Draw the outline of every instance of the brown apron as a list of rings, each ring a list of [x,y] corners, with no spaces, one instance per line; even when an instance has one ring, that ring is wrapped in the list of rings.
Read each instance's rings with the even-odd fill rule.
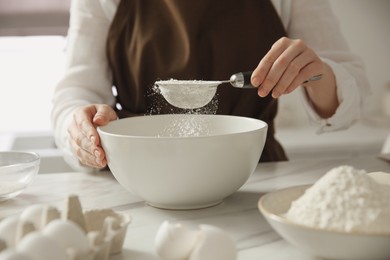
[[[117,90],[117,102],[121,108],[117,110],[118,117],[151,114],[182,113],[186,112],[168,104],[161,95],[157,95],[153,89],[154,81],[170,79],[222,80],[229,79],[232,74],[243,71],[253,70],[262,58],[269,50],[274,42],[286,34],[279,17],[270,0],[198,0],[194,1],[182,0],[122,0],[119,5],[108,35],[107,52],[109,63],[113,73],[113,84]],[[218,106],[217,113],[255,118],[265,121],[269,126],[267,139],[260,161],[273,161],[288,160],[283,149],[274,137],[274,121],[277,111],[277,100],[269,96],[262,98],[257,95],[257,89],[238,89],[226,84],[218,87],[216,98]]]

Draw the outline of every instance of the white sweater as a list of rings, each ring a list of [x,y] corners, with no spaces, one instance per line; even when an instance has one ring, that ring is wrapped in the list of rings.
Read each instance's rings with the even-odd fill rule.
[[[56,88],[53,98],[52,125],[57,146],[64,151],[65,159],[74,169],[86,171],[86,167],[80,166],[77,160],[73,155],[67,139],[67,129],[72,119],[72,111],[78,106],[95,103],[115,104],[115,99],[112,93],[112,77],[106,57],[105,47],[107,34],[118,4],[119,0],[73,0],[71,6],[71,15],[67,41],[65,73]],[[335,114],[327,119],[320,118],[311,105],[309,100],[302,94],[303,104],[309,116],[310,121],[318,125],[318,132],[332,131],[349,127],[354,121],[360,117],[363,100],[370,92],[369,84],[365,75],[363,64],[358,57],[350,53],[346,42],[341,33],[337,20],[332,11],[329,3],[325,0],[271,0],[280,16],[289,38],[298,38],[304,40],[332,69],[335,75],[338,89],[337,93],[340,104]]]

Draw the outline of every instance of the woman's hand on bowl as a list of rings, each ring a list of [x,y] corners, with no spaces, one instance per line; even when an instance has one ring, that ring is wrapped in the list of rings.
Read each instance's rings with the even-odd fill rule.
[[[96,129],[97,127],[106,125],[111,121],[116,120],[117,116],[113,108],[104,104],[91,104],[76,109],[73,115],[73,119],[69,128],[68,129],[68,139],[75,155],[81,164],[95,168],[104,168],[107,164],[105,153],[101,145],[100,139]]]

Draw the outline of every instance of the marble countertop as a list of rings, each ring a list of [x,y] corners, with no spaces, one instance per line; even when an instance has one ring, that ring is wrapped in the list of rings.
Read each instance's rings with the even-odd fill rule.
[[[296,185],[313,183],[328,170],[339,165],[349,165],[369,171],[381,171],[390,172],[390,163],[371,156],[364,156],[355,158],[321,159],[303,160],[287,162],[269,163],[261,163],[244,186],[217,206],[204,209],[184,211],[164,210],[151,207],[145,204],[142,200],[120,186],[109,172],[103,172],[95,175],[77,172],[45,174],[39,174],[25,192],[13,199],[0,203],[0,219],[12,215],[18,214],[29,205],[43,203],[52,205],[62,209],[67,196],[73,194],[78,195],[84,209],[97,208],[109,208],[126,213],[132,217],[132,221],[128,228],[122,254],[111,256],[111,260],[129,259],[156,260],[158,258],[154,250],[154,238],[157,231],[163,221],[178,222],[194,227],[200,224],[209,224],[222,228],[235,240],[238,252],[238,259],[242,260],[263,259],[299,259],[304,260],[315,259],[289,244],[272,230],[257,208],[257,202],[262,195],[270,191]]]

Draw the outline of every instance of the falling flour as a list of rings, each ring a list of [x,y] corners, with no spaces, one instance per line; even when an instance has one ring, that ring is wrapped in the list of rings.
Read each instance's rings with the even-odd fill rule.
[[[158,137],[189,137],[210,136],[210,127],[208,121],[203,117],[196,115],[207,114],[216,114],[218,108],[217,87],[221,82],[217,81],[183,80],[169,79],[171,80],[156,81],[152,90],[152,95],[162,95],[166,101],[177,109],[173,109],[168,113],[173,115],[170,120],[163,129],[159,132]],[[161,108],[166,105],[159,103],[155,103],[151,109],[151,114],[160,114]]]
[[[178,115],[172,117],[171,120],[164,129],[160,132],[159,137],[191,137],[208,136],[211,134],[209,124],[207,120],[203,117],[201,117],[194,115]]]
[[[390,186],[378,183],[363,170],[358,170],[350,166],[340,166],[329,171],[312,186],[300,197],[294,201],[286,214],[286,218],[293,222],[304,225],[317,228],[337,231],[367,233],[390,234]]]

